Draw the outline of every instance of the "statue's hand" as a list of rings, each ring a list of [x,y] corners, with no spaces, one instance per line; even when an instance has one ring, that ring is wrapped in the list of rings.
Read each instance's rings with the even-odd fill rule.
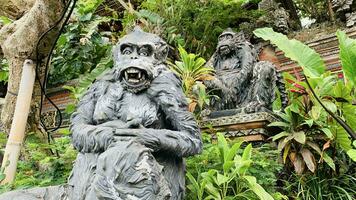
[[[147,129],[141,126],[141,128],[137,129],[117,129],[114,134],[115,141],[116,140],[121,140],[121,141],[126,138],[134,139],[147,147],[152,148],[150,149],[157,150],[159,147],[159,138],[157,134],[151,132],[155,130],[149,129]]]
[[[98,125],[99,126],[108,127],[117,129],[134,128],[139,128],[141,125],[141,119],[135,119],[125,122],[121,121],[123,120],[114,120],[103,123]]]

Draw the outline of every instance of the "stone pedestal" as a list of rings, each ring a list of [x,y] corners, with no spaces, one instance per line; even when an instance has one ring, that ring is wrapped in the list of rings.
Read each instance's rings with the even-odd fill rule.
[[[227,138],[241,138],[245,141],[265,141],[269,137],[273,131],[273,127],[266,126],[277,119],[272,113],[268,112],[260,112],[248,114],[242,113],[234,114],[226,116],[221,116],[223,115],[222,110],[218,112],[212,113],[208,117],[204,119],[200,122],[200,126],[203,132],[214,134],[218,132],[224,133]],[[232,112],[225,111],[226,115]]]

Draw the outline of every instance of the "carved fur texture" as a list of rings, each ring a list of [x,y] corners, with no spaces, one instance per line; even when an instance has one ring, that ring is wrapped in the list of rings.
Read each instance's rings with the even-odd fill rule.
[[[181,88],[181,82],[172,72],[168,71],[163,63],[165,57],[160,60],[157,54],[163,55],[162,48],[165,44],[161,39],[154,35],[135,30],[132,34],[121,40],[114,52],[115,62],[114,69],[95,82],[81,100],[71,119],[72,124],[71,128],[73,145],[79,152],[69,183],[72,190],[69,199],[76,200],[112,199],[119,200],[158,200],[169,199],[178,200],[183,199],[185,185],[184,181],[185,175],[183,158],[201,152],[202,146],[199,129],[192,115],[187,108],[187,103]],[[144,45],[153,52],[139,53]],[[138,35],[145,38],[137,38]],[[143,88],[141,83],[146,84]]]
[[[236,109],[240,112],[252,113],[272,109],[272,104],[275,99],[275,90],[277,85],[282,93],[283,105],[287,104],[284,88],[284,84],[279,74],[272,63],[265,61],[258,61],[257,57],[258,53],[251,43],[244,38],[243,33],[236,33],[229,29],[228,29],[219,36],[219,43],[213,56],[207,64],[209,66],[213,66],[216,71],[216,75],[214,80],[205,82],[207,86],[220,99],[213,99],[211,109],[214,111],[218,111],[232,109]]]

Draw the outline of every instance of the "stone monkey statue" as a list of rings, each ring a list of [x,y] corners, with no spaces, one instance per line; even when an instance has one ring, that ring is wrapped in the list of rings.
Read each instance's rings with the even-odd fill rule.
[[[173,73],[168,70],[164,62],[168,53],[167,44],[158,36],[144,32],[136,28],[133,32],[123,37],[113,51],[114,61],[114,69],[95,82],[81,100],[76,111],[72,116],[71,126],[73,145],[79,152],[72,174],[69,180],[69,185],[73,187],[70,199],[75,200],[113,199],[134,200],[143,199],[152,200],[169,199],[178,200],[183,199],[185,187],[184,181],[185,177],[183,157],[191,156],[200,152],[202,147],[199,129],[192,115],[187,108],[187,103],[181,88],[181,82]]]
[[[146,33],[137,28],[133,32],[123,37],[113,49],[114,65],[113,69],[97,80],[93,84],[80,101],[75,112],[71,118],[72,143],[79,152],[67,185],[15,191],[0,195],[1,200],[108,200],[183,200],[185,185],[185,166],[182,158],[200,153],[202,147],[202,143],[199,129],[192,115],[188,110],[186,99],[182,91],[181,82],[174,74],[167,69],[165,62],[168,51],[168,46],[161,38],[153,34]]]
[[[249,113],[272,109],[272,104],[275,98],[275,87],[278,86],[281,92],[283,106],[286,106],[287,102],[286,95],[284,89],[284,85],[279,73],[277,73],[273,64],[269,62],[263,61],[258,62],[258,52],[249,41],[246,40],[242,32],[236,33],[229,28],[220,35],[218,39],[218,44],[215,52],[207,64],[207,66],[212,66],[216,71],[215,79],[204,82],[212,92],[212,93],[220,97],[219,99],[213,99],[211,103],[212,105],[211,109],[214,111],[218,111],[232,109],[237,109],[237,112],[244,112]]]

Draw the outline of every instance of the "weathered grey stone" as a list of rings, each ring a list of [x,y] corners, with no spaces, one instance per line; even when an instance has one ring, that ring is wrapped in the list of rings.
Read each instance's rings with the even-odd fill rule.
[[[211,111],[218,111],[230,109],[234,109],[234,114],[243,112],[244,113],[250,113],[264,111],[272,110],[272,104],[275,99],[275,88],[278,87],[281,93],[283,106],[286,106],[287,102],[287,98],[284,89],[284,84],[282,79],[271,62],[263,61],[258,61],[258,52],[250,42],[245,39],[243,33],[236,33],[229,29],[228,29],[219,36],[219,41],[215,52],[207,65],[215,67],[216,73],[215,79],[206,82],[207,87],[220,99],[213,99],[211,102]],[[209,116],[209,111],[205,113]]]
[[[185,177],[183,157],[191,156],[200,152],[202,148],[200,130],[192,115],[188,110],[186,99],[182,91],[181,82],[173,73],[169,71],[165,63],[168,52],[168,46],[162,39],[155,35],[143,32],[139,29],[135,29],[132,33],[122,38],[113,50],[114,68],[96,81],[79,102],[77,110],[71,117],[71,123],[72,143],[79,152],[74,167],[63,195],[70,200],[162,200],[170,199],[175,200],[183,199],[185,187]],[[50,196],[38,196],[38,199],[51,200],[55,197]],[[21,194],[25,192],[20,191],[13,194]],[[37,192],[30,190],[31,194]],[[44,189],[39,189],[44,194]]]

